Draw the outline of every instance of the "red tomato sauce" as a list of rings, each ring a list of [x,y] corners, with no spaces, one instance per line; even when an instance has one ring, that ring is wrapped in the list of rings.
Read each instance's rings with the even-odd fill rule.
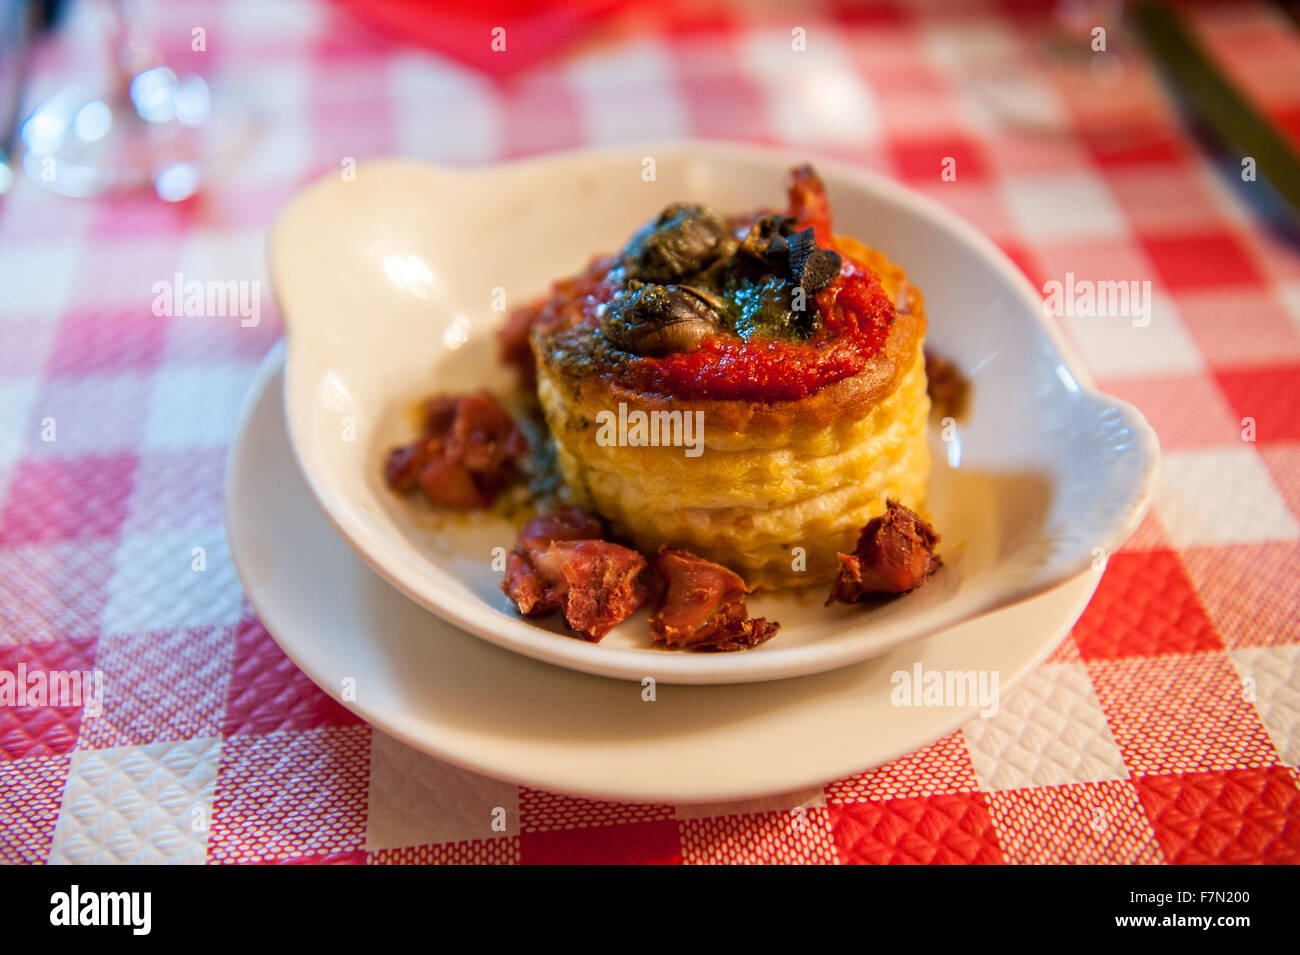
[[[822,321],[818,331],[808,340],[800,342],[758,337],[747,340],[725,334],[706,339],[697,351],[654,358],[639,358],[629,363],[623,384],[636,390],[685,398],[760,401],[798,400],[833,383],[859,373],[885,345],[895,310],[875,272],[844,257],[840,276],[814,298]]]

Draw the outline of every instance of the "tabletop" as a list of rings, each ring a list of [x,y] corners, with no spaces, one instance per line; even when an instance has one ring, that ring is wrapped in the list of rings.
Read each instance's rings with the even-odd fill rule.
[[[963,2],[857,7],[826,2],[791,13],[773,5],[666,3],[613,13],[557,52],[521,70],[494,77],[356,24],[340,6],[297,0],[165,4],[160,23],[164,48],[256,107],[260,132],[245,156],[209,189],[180,204],[139,196],[71,201],[19,180],[0,206],[0,862],[798,862],[1161,863],[1300,862],[1300,234],[1266,184],[1192,133],[1118,23],[1101,51],[1089,24],[1046,18],[1033,4]],[[399,154],[469,165],[582,145],[691,136],[794,145],[896,177],[958,212],[994,239],[1040,288],[1051,281],[1150,281],[1150,308],[1143,323],[1062,315],[1058,320],[1102,389],[1138,405],[1158,432],[1164,455],[1157,497],[1145,523],[1108,564],[1092,603],[1054,654],[983,717],[901,759],[813,790],[726,806],[629,805],[590,801],[476,777],[386,738],[325,695],[285,657],[245,602],[222,537],[222,475],[246,386],[282,328],[268,291],[256,326],[221,318],[156,315],[154,284],[181,279],[266,281],[265,233],[277,209],[298,187],[354,158]],[[1278,126],[1300,141],[1300,33],[1269,4],[1192,5],[1189,20],[1223,68]],[[100,704],[55,707],[4,697],[4,673],[102,673]],[[49,88],[75,62],[66,49],[51,45],[37,53],[35,86]],[[505,809],[500,832],[483,823],[492,806]]]

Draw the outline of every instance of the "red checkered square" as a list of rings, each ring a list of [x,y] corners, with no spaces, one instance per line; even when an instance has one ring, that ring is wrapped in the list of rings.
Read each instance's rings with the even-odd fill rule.
[[[100,631],[100,617],[108,599],[108,585],[113,569],[114,542],[103,538],[81,541],[27,544],[0,549],[0,590],[5,596],[0,602],[0,644],[96,637]]]
[[[222,731],[223,735],[265,734],[280,731],[300,731],[357,724],[361,720],[317,687],[283,652],[256,618],[249,617],[240,622],[235,640]]]
[[[581,827],[596,827],[668,820],[672,820],[674,811],[671,805],[651,805],[597,801],[521,787],[519,794],[519,817],[521,832],[540,832]]]
[[[1109,558],[1100,586],[1072,632],[1084,660],[1187,653],[1203,650],[1221,649],[1224,645],[1209,619],[1187,574],[1176,554],[1171,551],[1154,551],[1145,553],[1117,553]]]
[[[949,92],[934,92],[924,89],[899,90],[878,98],[876,105],[882,125],[894,135],[914,135],[946,132],[961,126],[963,119],[959,105]]]
[[[355,850],[350,852],[323,854],[316,854],[278,858],[266,860],[259,860],[259,864],[272,865],[306,865],[310,866],[331,865],[367,865],[367,853],[363,850]],[[223,860],[222,864],[231,864]]]
[[[260,736],[235,736],[223,741],[209,836],[209,860],[216,862],[252,862],[300,856],[354,852],[363,848],[365,828],[370,729],[362,725]]]
[[[340,170],[343,157],[351,157],[358,160],[388,156],[398,151],[392,103],[382,95],[351,103],[325,100],[317,96],[311,110],[312,155],[329,161],[335,171]]]
[[[48,859],[70,765],[70,756],[60,755],[28,758],[14,761],[0,760],[0,865],[41,864]]]
[[[621,865],[678,864],[682,861],[682,846],[677,824],[672,819],[542,832],[524,832],[520,837],[521,863],[532,865],[586,865],[617,864]]]
[[[1235,288],[1185,291],[1176,295],[1176,303],[1186,328],[1197,344],[1211,367],[1232,369],[1242,364],[1268,364],[1300,357],[1300,333],[1274,288],[1241,286]]]
[[[1035,250],[1028,245],[1011,238],[999,239],[997,243],[1002,252],[1014,263],[1040,293],[1049,278],[1045,267]]]
[[[1122,660],[1094,660],[1088,664],[1096,692],[1128,768],[1135,776],[1176,772],[1219,771],[1264,767],[1277,764],[1277,754],[1253,706],[1246,700],[1240,676],[1223,653],[1203,653]]]
[[[928,184],[950,181],[943,178],[944,173],[956,178],[950,180],[956,183],[985,183],[990,175],[988,159],[978,141],[963,135],[912,137],[890,141],[889,152],[898,174],[905,180]]]
[[[777,812],[758,815],[737,815],[687,820],[680,823],[683,864],[740,864],[763,863],[788,864],[834,864],[837,860],[827,808],[812,808],[791,812]]]
[[[1008,217],[1005,204],[997,193],[988,189],[986,185],[959,178],[958,182],[941,182],[936,179],[913,183],[916,189],[948,208],[987,234],[994,236],[1010,235],[1014,231]]]
[[[136,239],[177,238],[198,220],[203,203],[193,201],[177,203],[160,202],[153,196],[144,192],[135,194],[107,195],[99,197],[93,205],[93,216],[90,223],[88,238],[97,250],[122,240]],[[145,285],[142,290],[147,291],[151,285]]]
[[[572,90],[561,71],[540,68],[525,78],[509,78],[502,84],[502,153],[504,157],[513,158],[543,152],[573,148],[582,142],[580,115]]]
[[[961,732],[954,732],[926,746],[877,768],[829,784],[826,789],[827,803],[842,803],[929,796],[979,790],[970,755]]]
[[[1147,235],[1142,238],[1142,246],[1165,287],[1174,291],[1185,289],[1254,284],[1263,281],[1263,275],[1250,253],[1237,235],[1224,228],[1192,234]]]
[[[1067,273],[1074,272],[1075,281],[1143,281],[1153,278],[1153,266],[1141,246],[1127,241],[1087,241],[1039,243],[1035,250],[1041,262],[1046,279],[1065,283]]]
[[[1168,861],[1179,864],[1300,864],[1300,793],[1291,774],[1282,766],[1265,769],[1151,776],[1134,779],[1134,784]]]
[[[864,30],[857,33],[858,42],[845,50],[846,54],[855,64],[880,101],[910,93],[922,93],[951,99],[953,91],[951,81],[943,69],[918,60],[915,35],[909,31],[888,31]],[[887,132],[901,136],[906,132],[886,124]]]
[[[1153,166],[1126,166],[1108,169],[1107,182],[1116,201],[1137,231],[1177,231],[1187,229],[1201,231],[1215,226],[1222,220],[1214,193],[1209,189],[1201,167],[1193,164],[1163,165]]]
[[[1183,136],[1171,124],[1162,127],[1146,122],[1135,132],[1134,127],[1100,123],[1090,124],[1082,131],[1082,137],[1093,160],[1105,168],[1141,166],[1154,166],[1165,168],[1182,165],[1192,153]]]
[[[170,318],[154,316],[149,309],[89,305],[72,309],[60,320],[47,367],[47,373],[52,376],[77,376],[102,374],[153,367],[159,361]]]
[[[205,364],[244,359],[257,359],[265,355],[282,335],[283,327],[268,290],[264,289],[258,325],[244,327],[240,320],[224,318],[189,318],[169,323],[168,335],[164,351],[164,362],[169,363],[201,362]]]
[[[1291,140],[1294,148],[1300,148],[1300,105],[1274,107],[1268,111],[1271,119]]]
[[[97,661],[105,681],[105,697],[102,714],[83,719],[78,747],[95,749],[215,736],[220,734],[235,627],[205,628],[101,637]]]
[[[761,128],[764,106],[761,88],[752,77],[731,67],[743,54],[731,36],[713,34],[686,39],[674,44],[671,51],[675,68],[676,79],[689,135],[720,138],[751,138],[755,129]],[[559,99],[560,109],[547,108],[533,113],[528,125],[537,125],[539,117],[557,117],[561,131],[578,119],[577,104],[565,99]],[[579,139],[576,127],[572,132]]]
[[[1240,418],[1253,418],[1255,422],[1255,440],[1262,442],[1284,440],[1300,440],[1300,362],[1282,365],[1264,366],[1238,370],[1222,370],[1217,373],[1219,383]]]
[[[1157,841],[1132,782],[1126,779],[1042,788],[1031,788],[991,793],[989,810],[1008,861],[1020,864],[1098,864],[1102,863],[1151,864],[1164,861]]]
[[[66,754],[75,746],[84,706],[17,705],[0,705],[0,762]],[[95,640],[64,640],[0,647],[0,670],[7,671],[17,683],[20,664],[25,664],[28,690],[35,690],[37,685],[31,681],[34,674],[43,674],[49,703],[48,684],[50,671],[91,671],[95,664]]]
[[[20,463],[11,478],[0,514],[0,546],[37,542],[81,540],[116,535],[125,516],[136,460],[133,454],[122,454],[106,457],[87,457],[70,460],[30,459]]]
[[[374,865],[518,865],[522,860],[522,851],[519,836],[494,839],[478,840],[381,850],[369,853],[368,863]]]
[[[834,0],[828,6],[836,21],[857,29],[853,36],[867,35],[882,40],[889,39],[895,41],[895,45],[905,45],[909,52],[915,49],[910,33],[905,29],[911,22],[915,12],[909,4],[896,2],[884,2],[869,4],[862,4],[847,0]]]
[[[1262,543],[1190,548],[1182,554],[1186,567],[1216,628],[1229,647],[1264,646],[1300,643],[1300,615],[1295,611],[1300,604],[1300,549],[1292,543]]]
[[[220,193],[221,202],[206,211],[203,227],[219,233],[248,233],[266,229],[269,211],[285,207],[295,193],[295,184],[271,180],[254,179],[224,185]],[[271,307],[273,296],[267,294],[262,305],[263,319]],[[310,177],[304,177],[303,187],[312,181]],[[264,292],[270,291],[263,286]]]
[[[1103,390],[1135,405],[1157,432],[1162,449],[1228,444],[1241,439],[1240,418],[1228,404],[1213,378],[1203,375],[1175,375],[1150,378],[1119,378],[1097,382]]]
[[[1059,173],[1076,173],[1091,167],[1089,154],[1074,140],[1064,137],[1046,136],[1036,133],[1008,129],[988,138],[983,144],[992,165],[1001,176],[1009,178],[1024,174],[1035,175]]]
[[[1005,861],[989,809],[988,794],[975,792],[829,806],[832,831],[840,861],[853,864],[997,864]]]

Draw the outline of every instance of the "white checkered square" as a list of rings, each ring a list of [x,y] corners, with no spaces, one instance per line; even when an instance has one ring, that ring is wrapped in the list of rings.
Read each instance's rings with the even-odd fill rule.
[[[763,87],[768,122],[778,137],[790,142],[839,146],[865,146],[880,142],[884,131],[879,107],[873,92],[853,66],[852,58],[831,27],[809,24],[807,30],[805,51],[793,50],[791,28],[752,30],[742,37],[741,54],[749,75]]]
[[[221,528],[215,527],[195,531],[155,535],[143,534],[123,536],[115,555],[114,573],[109,583],[109,598],[101,621],[104,634],[129,633],[187,627],[220,627],[238,622],[243,599]]]
[[[1155,506],[1170,541],[1177,548],[1300,539],[1300,528],[1252,445],[1237,447],[1217,447],[1168,450],[1163,457]]]
[[[593,144],[649,141],[680,138],[687,133],[687,123],[681,104],[672,96],[674,69],[669,52],[662,44],[649,40],[641,40],[613,49],[596,50],[576,58],[565,70],[576,99],[586,140]],[[650,97],[656,100],[651,109]]]
[[[1102,180],[1088,172],[1069,172],[1049,175],[1022,174],[1002,180],[1002,192],[1013,217],[1027,237],[1037,241],[1061,241],[1104,238],[1122,238],[1126,232],[1125,217]]]
[[[476,72],[447,60],[431,58],[421,52],[391,56],[388,69],[388,82],[393,104],[398,149],[401,154],[447,162],[486,162],[497,158],[501,149],[502,137],[500,104],[489,82]]]
[[[9,241],[5,243],[4,254],[0,256],[0,287],[3,291],[3,305],[0,309],[0,321],[11,319],[54,318],[60,315],[69,298],[69,290],[78,275],[77,267],[82,258],[80,243],[61,238],[56,240]]]
[[[265,262],[265,229],[259,228],[231,230],[196,229],[187,235],[182,244],[177,266],[186,281],[245,282],[257,282],[260,290],[259,313],[266,314],[272,309],[272,294]],[[245,316],[239,313],[230,316],[196,319],[206,321],[229,321],[238,326]]]
[[[1283,763],[1292,766],[1300,766],[1300,644],[1265,647],[1232,649],[1228,654],[1242,678],[1250,681],[1243,690],[1252,701]]]
[[[203,864],[221,745],[220,738],[200,738],[186,741],[73,753],[49,860],[50,864]]]
[[[1097,378],[1145,377],[1159,375],[1200,373],[1205,366],[1202,354],[1184,325],[1177,308],[1171,299],[1153,290],[1148,303],[1149,313],[1145,316],[1064,316],[1061,321]],[[1115,281],[1144,280],[1139,277],[1117,277]]]
[[[147,450],[170,450],[200,446],[225,446],[233,439],[245,393],[255,371],[256,362],[221,362],[201,365],[167,365],[153,376],[148,419],[145,423],[142,445]]]
[[[47,381],[33,407],[29,422],[28,448],[36,455],[67,458],[71,457],[109,455],[133,451],[138,447],[148,411],[151,386],[149,380],[134,372],[115,375],[88,375],[76,377],[61,377]],[[105,395],[113,395],[112,400],[105,400]],[[43,440],[49,434],[54,440]]]
[[[5,411],[0,417],[0,489],[4,484],[4,479],[10,467],[20,459],[25,444],[39,440],[39,431],[33,435],[29,430],[31,410],[39,387],[35,376],[24,376],[17,378],[0,378],[0,407]]]
[[[1127,778],[1128,773],[1084,664],[1046,664],[1028,676],[1002,699],[996,716],[972,720],[962,729],[981,788],[993,791]]]
[[[1299,330],[1300,328],[1300,281],[1288,281],[1279,283],[1277,287],[1278,293],[1288,316]]]
[[[508,837],[519,833],[519,794],[517,786],[474,774],[419,752],[379,732],[372,734],[369,785],[366,849],[377,850]],[[493,828],[496,820],[503,819],[504,829]]]

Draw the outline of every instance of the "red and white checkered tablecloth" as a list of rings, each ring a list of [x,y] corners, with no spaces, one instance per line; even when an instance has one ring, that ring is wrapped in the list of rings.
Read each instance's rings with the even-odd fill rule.
[[[613,17],[560,55],[498,81],[376,35],[321,2],[163,4],[164,46],[220,84],[237,82],[255,93],[265,130],[247,160],[214,190],[178,206],[139,197],[78,201],[49,196],[22,180],[0,206],[0,671],[98,668],[106,682],[103,710],[0,706],[0,862],[446,861],[1163,862],[1298,862],[1300,849],[1300,239],[1265,193],[1191,140],[1142,62],[1121,64],[1123,95],[1068,57],[1051,58],[1023,4],[949,3],[853,10],[830,2],[796,14],[765,8],[663,4]],[[286,659],[250,611],[229,562],[220,522],[223,461],[249,377],[281,330],[268,295],[259,327],[232,320],[154,317],[152,284],[173,277],[265,280],[264,235],[274,212],[299,185],[351,158],[399,153],[469,164],[583,144],[694,135],[796,144],[897,176],[966,216],[1000,243],[1039,285],[1052,278],[1151,279],[1155,294],[1152,324],[1061,320],[1103,388],[1140,406],[1159,433],[1165,457],[1154,511],[1109,567],[1089,608],[1059,650],[1005,699],[1000,711],[893,763],[811,791],[735,807],[634,806],[597,803],[481,779],[395,744],[330,700]],[[1300,35],[1265,3],[1194,7],[1195,25],[1244,89],[1300,140]],[[37,60],[38,88],[48,88],[71,59],[47,48]],[[482,810],[507,807],[507,832],[484,833]],[[791,58],[792,28],[805,28],[807,51]],[[189,51],[192,29],[205,28],[207,52]],[[940,179],[942,158],[956,158],[956,181]],[[205,549],[206,572],[191,570],[193,548]],[[793,807],[804,806],[807,826],[790,825]]]

